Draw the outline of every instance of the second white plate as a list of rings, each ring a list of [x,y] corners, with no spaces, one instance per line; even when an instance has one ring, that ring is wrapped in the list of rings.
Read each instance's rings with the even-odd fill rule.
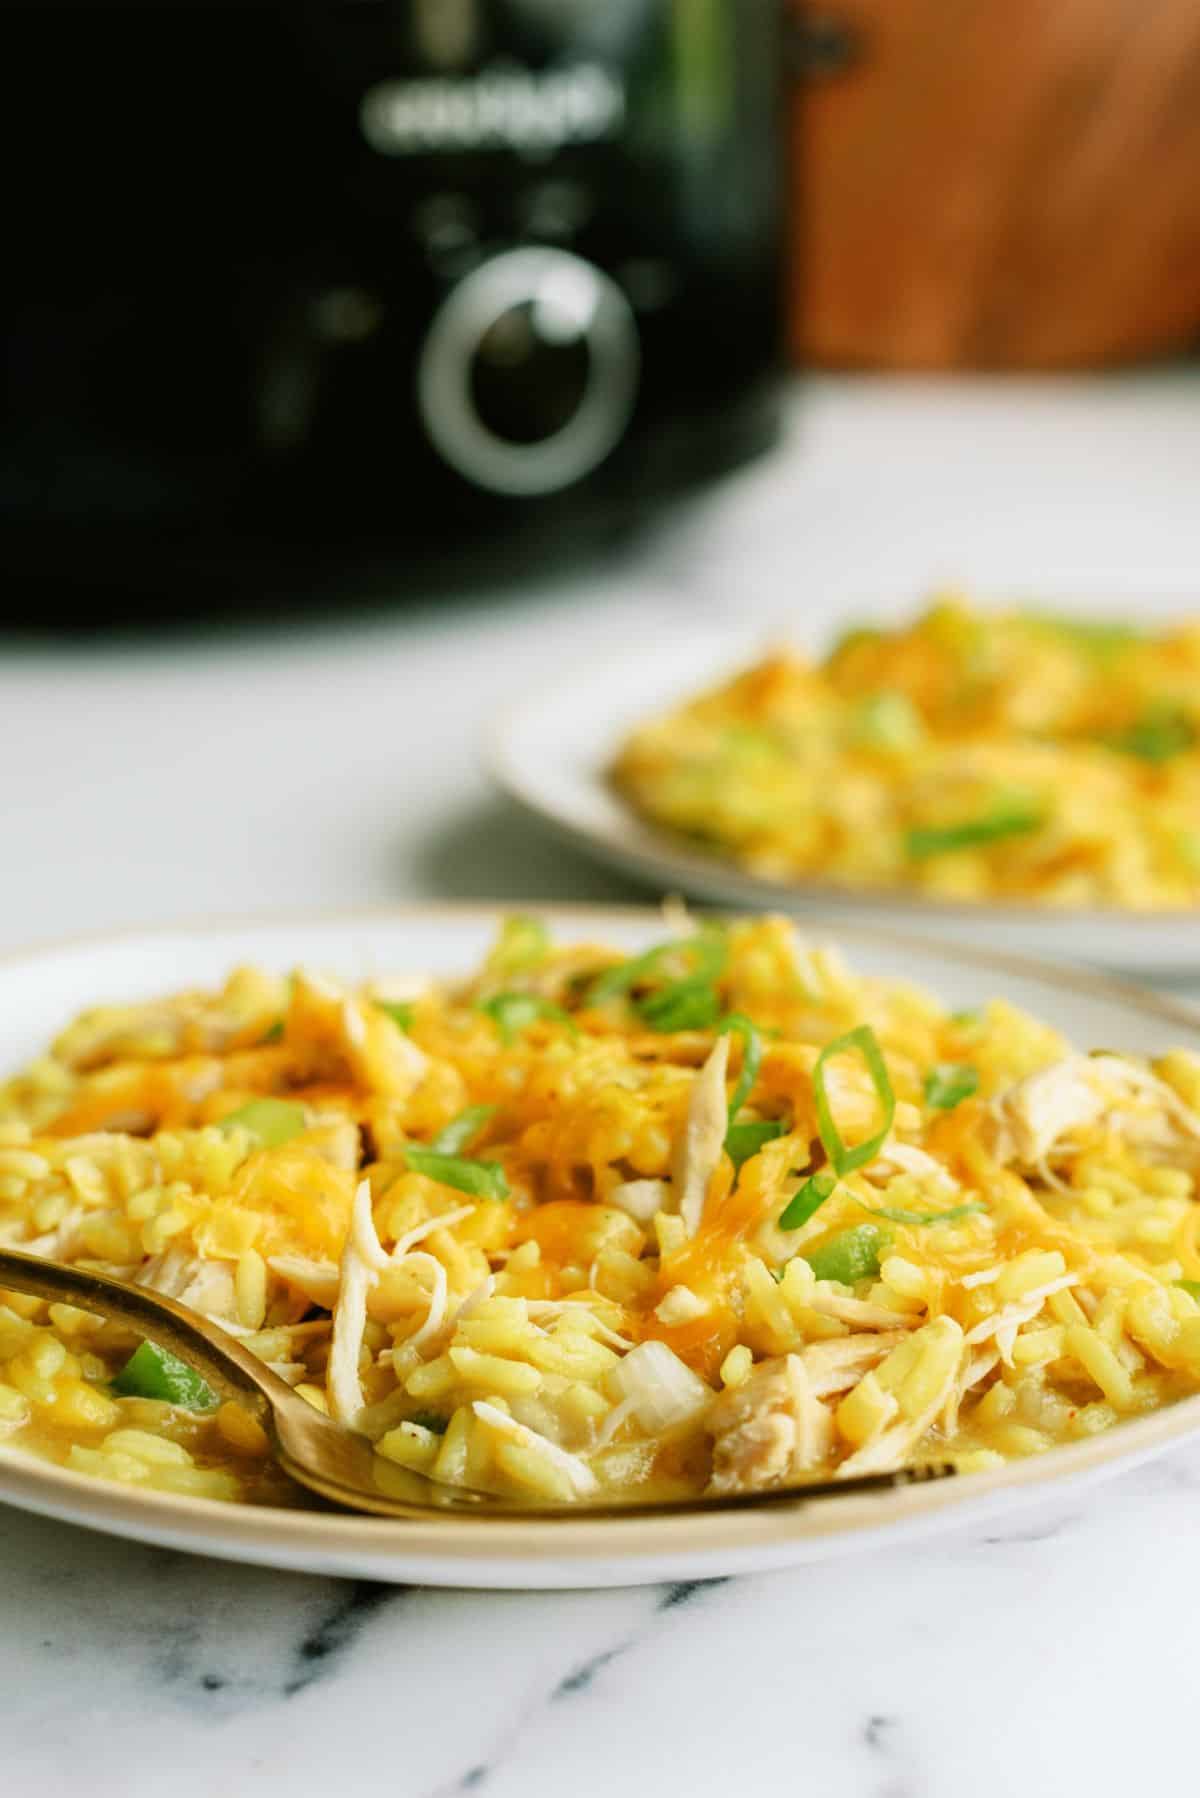
[[[1015,904],[953,904],[898,892],[867,892],[820,882],[775,880],[755,875],[639,817],[612,788],[607,773],[620,743],[631,727],[750,663],[768,647],[762,636],[703,628],[671,641],[638,646],[618,660],[576,670],[507,712],[493,730],[486,751],[489,770],[501,787],[524,808],[596,855],[663,892],[679,892],[726,905],[815,913],[873,927],[902,924],[945,940],[1156,975],[1200,976],[1200,910],[1138,914],[1130,911],[1072,910]]]

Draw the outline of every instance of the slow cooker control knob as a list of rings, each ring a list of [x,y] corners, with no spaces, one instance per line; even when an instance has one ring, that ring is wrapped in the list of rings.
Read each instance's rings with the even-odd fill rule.
[[[434,317],[421,350],[417,372],[418,400],[426,431],[444,460],[475,485],[500,494],[531,496],[555,492],[586,476],[605,459],[624,433],[634,407],[639,375],[638,333],[632,310],[620,289],[600,268],[561,250],[530,247],[507,252],[484,263],[454,287]]]

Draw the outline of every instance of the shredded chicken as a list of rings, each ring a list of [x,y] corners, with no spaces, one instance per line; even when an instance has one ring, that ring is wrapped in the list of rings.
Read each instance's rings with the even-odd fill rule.
[[[1001,1263],[960,1277],[960,1283],[965,1290],[969,1290],[985,1285],[994,1283],[1004,1271],[1005,1264]]]
[[[397,1240],[391,1252],[391,1260],[396,1261],[406,1256],[413,1247],[438,1229],[449,1228],[473,1214],[475,1206],[465,1205],[424,1220],[412,1228]]]
[[[291,1001],[284,1030],[288,1048],[305,1062],[311,1077],[348,1072],[356,1083],[396,1101],[409,1097],[429,1066],[426,1055],[377,1007],[345,994],[337,984],[309,972],[299,972],[293,980]]]
[[[1072,1055],[1021,1080],[996,1097],[991,1107],[996,1124],[995,1157],[1033,1172],[1041,1172],[1049,1156],[1077,1133],[1106,1119],[1112,1129],[1144,1148],[1181,1156],[1190,1167],[1200,1161],[1200,1119],[1165,1081],[1131,1060],[1113,1055]]]
[[[617,1184],[608,1193],[607,1202],[625,1212],[636,1221],[643,1224],[649,1223],[657,1213],[665,1209],[669,1201],[671,1190],[670,1183],[661,1179],[638,1179]]]
[[[849,1335],[811,1344],[800,1352],[815,1395],[821,1398],[844,1392],[853,1387],[867,1370],[875,1365],[908,1334],[907,1330],[882,1330],[878,1332]]]
[[[62,1063],[79,1072],[90,1072],[123,1057],[167,1058],[190,1052],[225,1053],[246,1032],[248,1026],[282,1008],[285,989],[283,980],[249,968],[235,970],[220,993],[193,992],[134,1004],[96,1007],[84,1012],[55,1039],[54,1052]]]
[[[168,1296],[219,1322],[237,1318],[233,1266],[227,1261],[207,1260],[186,1255],[177,1249],[170,1248],[144,1263],[135,1276],[136,1283]]]
[[[319,1261],[295,1255],[278,1255],[267,1258],[268,1269],[312,1302],[330,1311],[337,1299],[339,1280],[338,1266],[333,1262]]]
[[[575,1495],[583,1497],[593,1495],[599,1488],[595,1475],[581,1458],[570,1453],[492,1404],[481,1400],[472,1404],[474,1414],[520,1446],[541,1455],[566,1477]]]
[[[837,1468],[835,1477],[842,1478],[891,1471],[903,1465],[945,1406],[957,1383],[961,1362],[960,1358],[948,1361],[944,1375],[926,1396],[918,1413],[890,1425],[880,1435],[846,1458]],[[952,1319],[944,1315],[924,1327],[962,1345],[964,1340],[961,1327]]]
[[[527,1301],[528,1314],[532,1320],[557,1318],[565,1312],[582,1311],[587,1312],[591,1325],[590,1333],[599,1340],[621,1352],[629,1351],[634,1345],[632,1341],[607,1325],[600,1319],[587,1301],[575,1299],[560,1299],[538,1300],[532,1299]]]
[[[313,1303],[331,1311],[338,1296],[340,1274],[338,1266],[330,1261],[319,1261],[295,1255],[277,1255],[269,1258],[267,1265],[271,1271]],[[402,1267],[414,1271],[430,1271],[423,1265],[433,1257],[414,1258],[409,1251],[438,1228],[448,1228],[472,1213],[473,1207],[463,1206],[425,1220],[404,1235],[376,1267],[380,1275],[389,1274]],[[378,1315],[390,1318],[397,1308],[382,1303],[375,1308]],[[368,1238],[368,1256],[374,1257]],[[436,1293],[437,1283],[436,1276],[433,1283]]]
[[[949,1437],[957,1430],[959,1410],[964,1397],[987,1377],[999,1364],[1000,1357],[996,1352],[985,1349],[965,1361],[953,1388],[946,1401],[940,1421],[943,1434]]]
[[[296,1386],[307,1378],[308,1370],[304,1363],[287,1360],[267,1361],[266,1365],[289,1385]]]
[[[333,1123],[324,1123],[311,1127],[307,1141],[320,1156],[331,1165],[349,1173],[357,1172],[360,1144],[358,1125],[352,1120],[340,1120]]]
[[[365,1403],[359,1368],[359,1361],[367,1320],[367,1296],[388,1261],[376,1234],[372,1214],[369,1182],[364,1179],[357,1188],[348,1235],[340,1264],[338,1293],[333,1311],[332,1334],[325,1381],[331,1416],[350,1427],[354,1427]]]
[[[385,1003],[399,1003],[410,1002],[437,991],[435,984],[426,973],[391,974],[367,983],[367,990],[372,1000]]]
[[[1012,1338],[1023,1323],[1030,1321],[1039,1313],[1046,1298],[1057,1292],[1077,1285],[1080,1279],[1079,1274],[1066,1274],[1031,1291],[1020,1300],[983,1319],[967,1331],[965,1341],[969,1347],[994,1335],[1000,1344],[1006,1361],[1010,1361]],[[1011,1329],[1012,1337],[1007,1334]]]
[[[24,1253],[62,1260],[73,1259],[77,1251],[76,1239],[79,1227],[87,1215],[86,1207],[79,1205],[69,1209],[53,1229],[25,1240],[17,1241],[18,1224],[14,1224],[11,1238],[6,1234],[5,1241],[9,1240]]]
[[[448,1294],[448,1283],[446,1271],[442,1263],[433,1255],[419,1251],[410,1251],[404,1258],[404,1266],[415,1271],[418,1267],[430,1275],[429,1304],[425,1319],[416,1331],[406,1339],[404,1346],[410,1351],[422,1349],[443,1327],[446,1317]]]
[[[725,1085],[730,1041],[729,1034],[721,1034],[693,1082],[684,1128],[675,1146],[672,1162],[672,1182],[678,1197],[678,1210],[690,1236],[694,1235],[700,1224],[710,1182],[719,1162],[728,1122]]]
[[[949,1195],[959,1190],[959,1184],[949,1170],[926,1151],[916,1146],[889,1139],[882,1151],[864,1170],[866,1176],[889,1175],[903,1173],[913,1176],[933,1191]]]
[[[610,1443],[627,1420],[633,1416],[637,1408],[638,1399],[635,1394],[613,1406],[598,1428],[595,1439],[596,1449],[602,1449]]]
[[[916,1314],[897,1311],[868,1300],[861,1300],[824,1290],[819,1283],[816,1290],[806,1302],[811,1310],[863,1329],[892,1330],[911,1330],[921,1321]]]
[[[708,1490],[715,1494],[779,1485],[822,1463],[829,1451],[833,1428],[831,1414],[817,1395],[805,1361],[799,1354],[763,1362],[743,1383],[721,1394],[709,1411],[705,1426],[713,1438],[713,1471]]]

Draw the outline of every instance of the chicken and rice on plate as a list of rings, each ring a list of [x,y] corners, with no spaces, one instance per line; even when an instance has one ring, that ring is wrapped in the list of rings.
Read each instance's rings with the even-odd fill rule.
[[[236,969],[220,989],[86,1011],[0,1092],[0,1241],[170,1293],[238,1337],[311,1402],[375,1441],[380,1456],[446,1484],[564,1502],[725,1493],[952,1461],[965,1472],[1089,1436],[1200,1389],[1200,1059],[1179,1049],[1156,1060],[1073,1049],[1054,1029],[999,1000],[963,1015],[902,981],[862,977],[778,919],[694,925],[632,959],[590,942],[555,945],[535,919],[513,918],[478,972],[457,982],[377,981],[349,988],[320,973]],[[151,1343],[73,1307],[0,1294],[0,1427],[10,1446],[91,1475],[216,1499],[281,1501],[288,1493],[257,1422]]]
[[[946,901],[1008,901],[1048,906],[1151,911],[1200,905],[1200,625],[1194,619],[1157,632],[1022,613],[984,613],[947,598],[905,628],[853,630],[820,662],[782,650],[631,733],[612,771],[619,791],[641,814],[768,878],[900,890]]]

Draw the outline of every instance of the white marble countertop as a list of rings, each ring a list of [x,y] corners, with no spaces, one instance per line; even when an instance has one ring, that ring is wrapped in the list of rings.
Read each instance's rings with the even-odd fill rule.
[[[381,1789],[412,1798],[479,1791],[497,1798],[657,1786],[674,1794],[810,1792],[816,1798],[1036,1798],[1173,1789],[1192,1758],[1190,1633],[1200,1604],[1200,1444],[1088,1493],[1077,1505],[917,1546],[768,1577],[589,1594],[491,1595],[380,1587],[236,1568],[129,1545],[0,1509],[0,1790],[52,1798],[149,1798]],[[961,580],[984,592],[1183,604],[1200,596],[1200,375],[1164,371],[1132,380],[1038,384],[821,382],[797,406],[787,444],[571,581],[559,574],[495,595],[338,615],[327,623],[113,643],[0,642],[0,810],[4,841],[0,949],[75,930],[209,913],[424,897],[624,897],[635,890],[545,838],[490,795],[477,763],[477,725],[523,684],[646,631],[676,631],[696,615],[775,624],[796,613],[901,610],[932,580]]]

